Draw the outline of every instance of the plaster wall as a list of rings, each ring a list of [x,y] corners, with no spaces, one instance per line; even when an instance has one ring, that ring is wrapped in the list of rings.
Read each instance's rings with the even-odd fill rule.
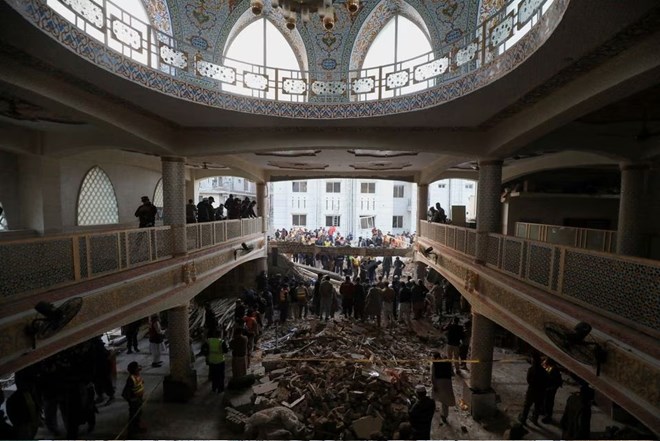
[[[531,222],[554,225],[564,225],[564,219],[568,218],[597,219],[606,219],[610,221],[610,229],[616,230],[617,226],[619,201],[617,197],[587,197],[543,194],[539,195],[521,194],[521,197],[511,197],[503,206],[503,234],[515,235],[515,222]]]
[[[79,190],[86,173],[94,166],[98,166],[107,174],[113,185],[118,204],[119,218],[119,223],[137,226],[137,220],[134,215],[135,210],[140,204],[140,197],[146,195],[151,199],[161,175],[159,164],[159,159],[136,154],[132,157],[124,152],[96,152],[68,157],[61,160],[62,215],[63,228],[77,226],[77,206]],[[156,169],[154,162],[159,165]]]

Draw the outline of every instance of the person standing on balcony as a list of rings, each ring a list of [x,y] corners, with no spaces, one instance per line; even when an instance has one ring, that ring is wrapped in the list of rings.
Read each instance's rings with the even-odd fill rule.
[[[139,228],[146,228],[155,226],[155,221],[156,215],[158,211],[157,207],[152,204],[147,196],[142,196],[141,198],[142,204],[138,208],[135,213],[135,217],[139,217]]]
[[[435,205],[437,221],[433,219],[433,222],[442,223],[447,223],[447,216],[444,209],[441,206],[439,202],[438,201]]]
[[[197,221],[197,208],[194,203],[193,199],[189,199],[187,204],[186,207],[186,221],[188,224],[191,223],[196,223]]]

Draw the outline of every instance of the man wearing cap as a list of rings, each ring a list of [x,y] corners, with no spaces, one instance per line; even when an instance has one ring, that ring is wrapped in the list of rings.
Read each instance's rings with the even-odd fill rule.
[[[128,369],[129,375],[122,393],[122,397],[129,403],[129,418],[128,433],[129,437],[134,434],[145,429],[145,428],[141,423],[142,408],[144,400],[144,382],[140,374],[141,370],[141,366],[135,361],[128,364]]]
[[[410,408],[409,413],[409,418],[412,429],[412,439],[419,440],[428,440],[431,436],[430,434],[432,421],[436,407],[435,401],[427,396],[426,386],[421,385],[415,387],[416,399]]]
[[[151,227],[155,226],[155,221],[156,215],[158,211],[156,206],[152,204],[147,196],[142,196],[141,198],[142,204],[138,208],[135,213],[135,217],[139,217],[139,228]]]

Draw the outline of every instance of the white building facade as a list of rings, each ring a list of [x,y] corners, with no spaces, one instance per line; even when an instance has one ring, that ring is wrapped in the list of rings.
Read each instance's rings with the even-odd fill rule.
[[[417,185],[409,182],[371,179],[318,179],[308,180],[274,182],[269,184],[270,216],[269,235],[277,229],[296,227],[305,227],[309,229],[336,226],[342,235],[352,234],[355,238],[371,234],[371,229],[375,227],[386,233],[399,234],[406,232],[415,232],[417,215]],[[476,182],[454,179],[435,182],[429,186],[429,205],[440,202],[450,216],[452,205],[465,205],[468,219],[475,216]]]

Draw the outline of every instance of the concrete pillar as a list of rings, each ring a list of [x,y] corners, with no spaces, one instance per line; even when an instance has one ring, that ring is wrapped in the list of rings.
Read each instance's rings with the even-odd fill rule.
[[[646,173],[649,168],[648,164],[626,164],[621,166],[621,184],[617,239],[617,253],[630,256],[647,257],[648,253],[648,238],[646,234],[645,221],[647,217],[645,213],[648,213],[645,206],[646,190]]]
[[[266,233],[268,222],[268,212],[267,183],[257,183],[256,186],[257,211],[257,215],[262,218],[262,232]]]
[[[471,412],[474,418],[478,420],[492,415],[496,412],[495,393],[491,386],[493,360],[494,338],[495,327],[493,322],[479,313],[473,313],[472,318],[471,359],[479,362],[470,364],[470,373],[469,390],[465,390],[466,394],[465,401],[469,403]]]
[[[189,304],[187,303],[168,310],[168,332],[170,367],[170,374],[164,379],[164,399],[167,401],[184,402],[189,400],[194,393],[197,387],[196,371],[193,368],[191,356],[189,329]]]
[[[428,201],[428,190],[429,192],[428,184],[417,184],[417,223],[416,221],[417,234],[419,235],[421,228],[420,220],[427,220],[427,214],[429,206]]]
[[[63,225],[62,216],[61,171],[60,160],[41,156],[21,156],[18,162],[18,189],[20,205],[20,225],[13,224],[12,229],[26,228],[34,230],[42,234],[61,231]]]
[[[500,200],[502,173],[502,161],[498,160],[479,160],[479,175],[477,201],[477,232],[476,251],[475,261],[482,264],[486,262],[488,250],[488,233],[501,233],[501,204]]]
[[[186,226],[186,214],[185,210],[186,200],[185,171],[185,158],[177,157],[162,157],[163,203],[163,224],[171,226],[173,242],[173,252],[174,256],[183,255],[187,253],[185,224]]]

